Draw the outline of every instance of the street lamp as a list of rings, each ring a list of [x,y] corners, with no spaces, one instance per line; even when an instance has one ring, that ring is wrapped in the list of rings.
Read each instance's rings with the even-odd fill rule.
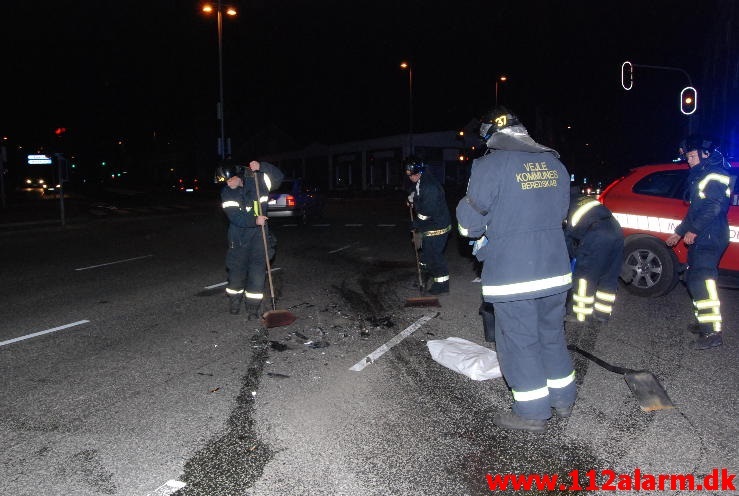
[[[409,62],[403,61],[400,65],[401,70],[408,70],[409,96],[409,155],[413,155],[414,151],[413,142],[413,85],[412,68]]]
[[[202,11],[207,14],[212,14],[215,10],[217,14],[218,55],[219,85],[219,101],[217,107],[217,115],[220,125],[220,137],[218,147],[219,159],[224,160],[227,155],[226,150],[227,150],[225,133],[224,114],[223,68],[222,43],[222,21],[224,10],[221,0],[218,0],[216,4],[203,4]],[[225,14],[233,17],[237,15],[236,9],[232,7],[225,7]]]
[[[503,75],[501,75],[496,79],[495,86],[495,105],[497,108],[498,104],[499,84],[500,83],[507,81],[507,76]]]

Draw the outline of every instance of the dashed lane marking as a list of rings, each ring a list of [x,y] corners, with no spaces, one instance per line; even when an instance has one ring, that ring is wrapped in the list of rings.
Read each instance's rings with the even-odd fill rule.
[[[51,333],[61,330],[73,327],[91,322],[88,319],[79,321],[64,325],[42,331],[37,332],[15,338],[8,340],[0,342],[0,347],[17,342],[32,338]]]
[[[347,249],[351,247],[355,243],[351,243],[353,244],[346,245],[337,249],[327,252],[330,254],[334,254]]]
[[[169,496],[180,489],[184,488],[186,485],[186,483],[180,481],[174,480],[168,480],[166,483],[159,487],[153,492],[147,493],[147,496]]]
[[[227,281],[225,281],[223,282],[207,286],[203,289],[212,289],[223,286],[227,285]]]
[[[379,358],[397,344],[403,340],[415,331],[425,323],[439,315],[438,313],[428,314],[422,317],[397,335],[355,364],[349,370],[360,372],[362,370],[368,365],[375,362]]]

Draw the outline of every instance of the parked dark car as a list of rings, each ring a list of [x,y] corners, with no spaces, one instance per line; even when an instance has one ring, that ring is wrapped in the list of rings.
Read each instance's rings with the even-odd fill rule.
[[[321,218],[325,204],[325,198],[319,194],[317,190],[305,184],[303,180],[299,179],[288,179],[284,180],[278,189],[269,193],[269,197],[267,213],[268,217],[273,218],[294,218],[300,223],[304,222],[310,217]]]

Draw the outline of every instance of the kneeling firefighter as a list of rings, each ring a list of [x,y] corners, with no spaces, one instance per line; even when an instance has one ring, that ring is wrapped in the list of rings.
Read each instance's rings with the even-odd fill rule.
[[[610,318],[615,300],[623,259],[624,236],[620,225],[609,209],[591,196],[581,195],[578,188],[571,189],[570,206],[564,230],[570,258],[576,259],[573,281],[572,307],[567,310],[573,312],[577,321],[582,322],[589,320],[600,323],[606,323]]]
[[[226,266],[228,273],[226,292],[229,298],[229,312],[236,315],[240,312],[241,302],[244,301],[249,319],[258,318],[260,306],[264,296],[266,262],[261,228],[266,226],[266,211],[269,191],[276,189],[282,182],[283,174],[276,166],[266,162],[251,161],[247,166],[230,163],[224,164],[216,170],[216,182],[226,182],[221,191],[222,207],[229,221],[228,236],[228,249],[226,257]],[[257,180],[261,196],[257,196]]]
[[[408,202],[415,210],[412,227],[415,240],[420,238],[420,245],[416,243],[416,248],[420,250],[420,262],[422,271],[432,278],[432,284],[428,292],[435,295],[449,292],[449,274],[447,262],[444,256],[444,252],[451,229],[451,218],[443,187],[435,177],[426,169],[426,165],[419,158],[411,156],[406,159],[404,166],[406,174],[415,187],[408,196]]]

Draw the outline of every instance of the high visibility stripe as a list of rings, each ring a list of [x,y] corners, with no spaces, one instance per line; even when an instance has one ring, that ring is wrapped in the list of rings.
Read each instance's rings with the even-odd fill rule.
[[[468,237],[469,231],[466,227],[465,229],[461,224],[458,224],[458,232],[463,236]]]
[[[584,304],[593,304],[595,300],[594,296],[581,296],[578,294],[573,294],[572,299],[573,297],[573,301]]]
[[[251,299],[263,299],[263,293],[255,293],[245,292],[245,297]]]
[[[423,232],[423,236],[434,236],[441,235],[447,233],[451,230],[451,226],[444,227],[446,228],[436,230],[428,231]]]
[[[268,202],[269,198],[268,196],[261,196],[259,200],[261,202]]]
[[[222,208],[237,207],[239,207],[240,206],[238,202],[236,201],[227,201],[222,203]]]
[[[491,285],[483,286],[482,291],[483,295],[490,296],[498,296],[519,294],[564,286],[572,282],[572,275],[569,271],[568,273],[543,279],[503,285]]]
[[[530,391],[520,391],[512,390],[513,397],[515,401],[531,401],[547,397],[549,394],[548,388],[547,386]]]
[[[718,301],[718,294],[717,290],[716,283],[713,279],[707,279],[705,282],[706,287],[709,297],[709,299],[713,300]]]
[[[730,184],[730,180],[729,176],[724,175],[715,173],[712,173],[705,176],[703,180],[702,179],[698,185],[699,195],[700,198],[705,198],[704,190],[708,183],[713,180],[717,181],[727,186],[726,193],[725,191],[727,197],[730,197],[731,194],[729,186]]]
[[[425,220],[429,219],[429,216],[421,215],[423,214],[418,213],[417,216],[420,220]]]
[[[433,278],[434,282],[445,282],[450,280],[450,278],[447,274],[446,276],[437,277]]]
[[[604,313],[608,314],[612,313],[612,307],[608,305],[598,302],[597,301],[594,305],[594,309],[602,313]]]
[[[604,291],[596,291],[595,295],[596,299],[612,303],[615,302],[616,296],[615,294],[603,292]]]
[[[575,371],[573,370],[569,375],[563,378],[555,379],[547,379],[547,387],[553,389],[560,389],[565,387],[574,382],[575,376]]]
[[[624,213],[613,212],[613,216],[617,219],[622,228],[661,233],[671,234],[675,232],[675,228],[681,223],[681,220],[660,217],[636,215]],[[739,242],[739,226],[729,225],[729,242]]]
[[[721,315],[712,314],[708,314],[702,315],[698,314],[697,319],[699,323],[718,322],[722,322],[722,318]]]
[[[720,301],[708,299],[709,300],[702,300],[694,302],[694,305],[696,309],[703,309],[719,307],[720,305]]]
[[[571,218],[571,226],[574,228],[584,215],[590,210],[601,204],[596,200],[592,200],[578,208],[573,214]]]
[[[226,288],[226,293],[229,294],[235,295],[236,294],[240,294],[244,292],[244,290],[243,289],[239,290],[229,289],[231,288]]]
[[[266,174],[264,174],[264,181],[268,191],[269,191],[272,189],[272,185],[270,177]],[[265,199],[264,201],[266,201]]]

